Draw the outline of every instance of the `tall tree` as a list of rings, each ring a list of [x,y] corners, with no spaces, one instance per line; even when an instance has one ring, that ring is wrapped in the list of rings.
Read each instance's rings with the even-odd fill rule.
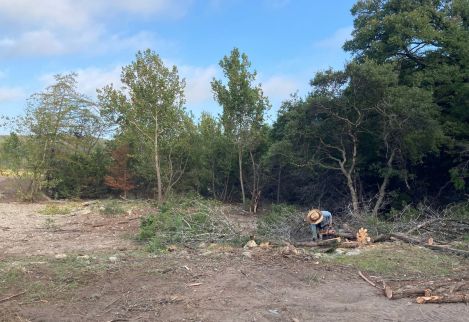
[[[433,193],[440,195],[442,186],[447,187],[450,181],[462,183],[467,175],[468,154],[469,138],[469,83],[469,10],[469,2],[465,0],[360,0],[352,7],[352,14],[355,16],[353,38],[345,43],[344,48],[353,53],[358,61],[371,58],[379,63],[394,62],[399,75],[399,84],[420,88],[431,91],[435,103],[439,106],[440,112],[438,119],[447,137],[446,144],[440,148],[440,154],[428,159],[423,166],[420,175],[426,182],[421,185],[437,188]],[[463,179],[455,181],[455,174]]]
[[[170,189],[181,177],[185,167],[184,162],[179,166],[174,165],[173,145],[180,138],[181,132],[184,128],[187,117],[184,110],[184,93],[185,81],[180,79],[176,66],[169,68],[165,66],[161,58],[153,51],[148,49],[143,52],[137,52],[135,61],[122,69],[121,80],[124,86],[121,90],[116,90],[111,85],[98,92],[103,114],[112,119],[119,125],[121,131],[134,136],[136,143],[141,145],[143,155],[151,150],[154,174],[156,178],[156,196],[160,203],[164,197],[165,189]],[[167,173],[162,173],[163,163],[166,163]]]
[[[76,73],[55,76],[55,83],[48,87],[44,91],[32,95],[28,101],[26,114],[18,120],[18,131],[27,138],[26,143],[28,170],[31,175],[31,184],[28,197],[32,198],[44,187],[53,188],[70,179],[73,160],[76,156],[88,156],[98,143],[104,128],[95,107],[95,103],[77,90]],[[57,171],[61,166],[69,169],[65,172]],[[65,176],[57,176],[62,173]]]
[[[219,64],[227,81],[225,85],[221,80],[213,79],[211,84],[215,99],[223,108],[222,120],[225,132],[236,144],[238,152],[239,178],[243,205],[246,201],[244,177],[243,172],[243,154],[247,149],[251,152],[257,143],[258,135],[261,129],[264,118],[264,113],[269,106],[269,102],[264,95],[260,85],[255,85],[256,71],[250,71],[251,64],[247,55],[234,48],[231,52],[229,56],[225,56],[219,63]],[[259,192],[252,191],[253,196]],[[253,183],[257,180],[254,175]]]

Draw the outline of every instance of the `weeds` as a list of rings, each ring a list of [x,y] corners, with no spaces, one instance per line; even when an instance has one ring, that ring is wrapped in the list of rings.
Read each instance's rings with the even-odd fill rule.
[[[126,211],[122,203],[117,200],[109,200],[109,201],[102,202],[104,203],[99,207],[99,212],[104,215],[111,216],[116,216],[122,214]]]
[[[309,235],[308,226],[304,221],[304,214],[296,207],[283,204],[279,205],[272,205],[272,209],[260,218],[257,225],[258,229],[257,233],[262,236],[270,240],[287,240],[298,239]]]
[[[67,205],[47,204],[43,209],[39,211],[40,214],[48,216],[62,215],[66,215],[72,212],[74,208],[69,205],[68,205]]]
[[[147,250],[154,252],[164,249],[168,244],[190,243],[204,241],[217,241],[221,242],[232,241],[236,241],[240,236],[226,221],[223,217],[222,210],[222,205],[216,201],[204,199],[198,196],[186,197],[183,198],[177,197],[170,199],[161,205],[157,212],[151,213],[142,219],[138,239],[147,242]]]

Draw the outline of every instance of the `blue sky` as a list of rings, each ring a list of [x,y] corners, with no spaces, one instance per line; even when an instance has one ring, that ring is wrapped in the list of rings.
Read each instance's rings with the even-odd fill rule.
[[[150,48],[159,54],[167,64],[176,64],[187,83],[186,90],[187,108],[197,116],[202,110],[217,115],[222,109],[214,102],[209,83],[213,77],[221,78],[218,61],[235,46],[247,54],[258,73],[258,79],[272,104],[271,114],[274,118],[281,101],[297,90],[302,96],[309,91],[309,81],[317,71],[330,67],[341,68],[350,56],[340,48],[345,39],[349,38],[353,23],[350,9],[355,1],[349,0],[142,0],[0,0],[0,115],[14,116],[23,113],[27,97],[49,85],[54,74],[74,71],[78,73],[79,90],[93,98],[96,89],[110,83],[118,84],[121,67],[131,62],[137,50]]]

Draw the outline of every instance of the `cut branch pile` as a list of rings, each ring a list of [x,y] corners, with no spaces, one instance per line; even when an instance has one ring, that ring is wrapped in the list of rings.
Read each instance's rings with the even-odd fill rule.
[[[394,286],[383,284],[383,292],[387,298],[392,300],[406,298],[415,298],[417,303],[421,304],[428,303],[469,303],[469,282],[464,280],[455,281],[453,280],[446,280],[444,281],[430,281],[404,285],[398,285]]]

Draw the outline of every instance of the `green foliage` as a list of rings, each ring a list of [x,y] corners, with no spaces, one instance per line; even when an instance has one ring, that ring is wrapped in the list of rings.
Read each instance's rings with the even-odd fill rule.
[[[69,205],[48,204],[47,204],[44,208],[39,211],[40,214],[48,216],[63,215],[69,214],[73,211],[73,207]]]
[[[296,207],[290,205],[280,204],[276,205],[272,205],[271,209],[260,217],[257,224],[257,234],[271,240],[277,240],[281,241],[286,240],[291,240],[301,234],[306,234],[309,230],[307,223],[304,222],[304,213],[300,212]]]
[[[152,250],[162,249],[171,244],[187,243],[191,242],[217,240],[228,242],[229,241],[236,240],[240,237],[233,232],[218,211],[220,205],[214,201],[207,200],[199,197],[184,196],[171,198],[164,202],[159,208],[157,213],[152,213],[142,219],[139,232],[138,239],[147,242],[147,249]]]
[[[115,216],[123,214],[126,210],[120,201],[116,200],[107,200],[102,203],[99,208],[99,212],[102,214],[109,216]]]

